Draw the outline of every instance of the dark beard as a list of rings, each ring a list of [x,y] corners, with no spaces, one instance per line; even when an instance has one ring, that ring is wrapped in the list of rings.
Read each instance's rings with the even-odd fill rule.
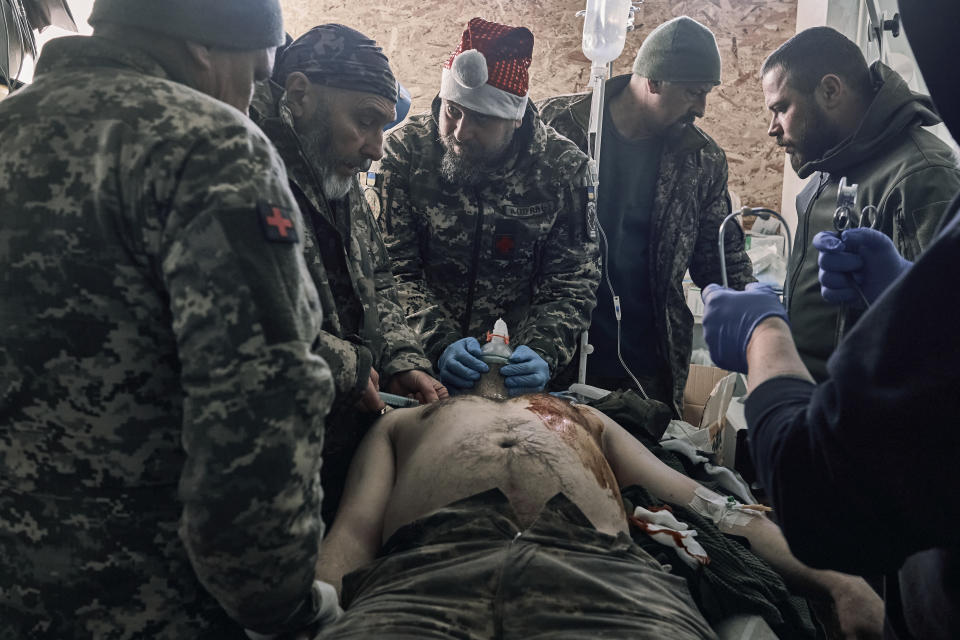
[[[511,142],[506,142],[503,148],[495,152],[471,151],[460,145],[460,153],[453,151],[452,147],[457,144],[452,134],[439,138],[444,147],[444,153],[441,159],[440,171],[443,178],[453,184],[464,186],[473,187],[483,183],[494,168],[500,164],[510,152],[512,146]]]
[[[817,107],[811,113],[811,117],[805,122],[802,134],[794,145],[794,153],[790,155],[790,163],[795,172],[808,163],[822,160],[825,154],[840,142],[840,135],[831,127],[825,114]]]

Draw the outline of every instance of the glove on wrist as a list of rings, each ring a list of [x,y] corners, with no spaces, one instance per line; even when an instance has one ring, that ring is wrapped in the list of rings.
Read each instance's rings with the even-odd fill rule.
[[[441,382],[449,388],[462,390],[472,388],[481,375],[489,370],[488,365],[480,359],[483,353],[477,338],[469,337],[458,340],[447,347],[441,355],[438,361],[438,370]]]
[[[743,291],[737,291],[714,284],[709,285],[701,292],[704,303],[703,324],[704,338],[708,345],[711,358],[718,367],[742,373],[747,373],[746,349],[755,328],[765,318],[775,316],[787,321],[787,314],[776,293],[768,285],[750,282]]]
[[[859,286],[868,303],[872,303],[895,280],[913,264],[901,257],[890,238],[877,230],[866,228],[845,229],[840,238],[829,232],[820,232],[814,238],[813,245],[820,253],[818,261],[822,297],[830,303],[845,303],[857,306],[864,306],[854,283]]]
[[[549,366],[543,358],[528,346],[522,345],[517,347],[509,359],[509,363],[500,369],[500,373],[505,377],[504,384],[510,395],[514,396],[542,391],[550,380],[550,373]]]

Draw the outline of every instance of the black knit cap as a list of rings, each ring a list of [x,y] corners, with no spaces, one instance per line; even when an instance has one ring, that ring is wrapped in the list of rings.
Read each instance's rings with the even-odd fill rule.
[[[340,24],[326,24],[315,27],[294,41],[279,54],[274,69],[273,80],[282,87],[291,72],[301,72],[314,83],[342,89],[371,93],[382,96],[395,103],[398,97],[396,79],[390,68],[388,59],[376,42],[358,31]]]
[[[88,22],[92,25],[107,23],[139,28],[164,35],[209,46],[237,50],[258,50],[281,45],[285,41],[279,0],[96,0]]]

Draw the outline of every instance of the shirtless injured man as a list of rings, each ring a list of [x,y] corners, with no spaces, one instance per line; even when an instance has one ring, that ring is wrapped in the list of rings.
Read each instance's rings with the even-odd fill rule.
[[[619,488],[638,484],[664,502],[686,505],[702,499],[704,487],[666,466],[626,431],[600,411],[543,393],[502,401],[463,395],[419,408],[391,410],[374,425],[354,458],[339,511],[321,549],[317,577],[341,589],[345,614],[319,638],[403,638],[526,639],[649,638],[678,640],[716,637],[694,603],[684,579],[670,573],[631,539]],[[754,552],[769,562],[798,594],[832,597],[847,637],[880,637],[883,603],[861,579],[807,568],[792,557],[777,526],[760,514],[720,520],[721,531],[747,538]]]

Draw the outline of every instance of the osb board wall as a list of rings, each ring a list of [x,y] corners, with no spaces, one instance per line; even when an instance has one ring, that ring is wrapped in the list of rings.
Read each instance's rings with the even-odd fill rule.
[[[295,38],[319,23],[340,22],[360,30],[383,46],[399,79],[410,90],[413,100],[412,114],[428,108],[439,87],[441,65],[455,47],[466,22],[474,16],[508,24],[527,26],[536,36],[531,75],[531,98],[536,100],[558,94],[583,91],[589,79],[589,62],[581,50],[582,19],[574,16],[586,4],[584,0],[386,0],[359,3],[354,0],[281,0],[288,30]],[[766,135],[767,116],[759,83],[759,68],[765,56],[795,32],[797,0],[646,0],[635,17],[636,30],[628,34],[624,52],[614,64],[614,74],[629,73],[636,50],[654,27],[675,16],[688,15],[708,26],[716,35],[723,62],[723,84],[710,94],[706,117],[699,124],[726,150],[730,172],[729,186],[746,205],[779,208],[782,183],[783,155]]]

